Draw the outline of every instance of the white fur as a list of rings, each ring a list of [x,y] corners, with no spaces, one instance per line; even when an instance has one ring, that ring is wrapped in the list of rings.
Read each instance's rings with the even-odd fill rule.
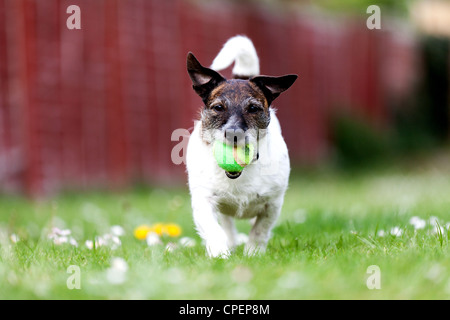
[[[234,61],[235,63],[232,72],[234,75],[245,76],[250,76],[248,77],[259,75],[259,60],[256,51],[252,42],[250,39],[244,36],[239,35],[229,39],[224,45],[223,47],[212,63],[211,68],[216,71],[222,70],[230,66]]]

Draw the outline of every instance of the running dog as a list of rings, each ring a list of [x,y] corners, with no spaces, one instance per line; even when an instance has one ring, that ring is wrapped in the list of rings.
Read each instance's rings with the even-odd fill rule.
[[[288,152],[272,102],[295,82],[297,75],[287,75],[276,77],[259,75],[259,60],[253,44],[246,36],[235,36],[227,41],[213,62],[210,68],[202,66],[192,53],[187,54],[187,70],[193,84],[193,88],[203,101],[204,105],[201,111],[201,119],[196,123],[188,143],[186,158],[186,163],[194,220],[198,233],[205,242],[207,254],[211,257],[228,257],[232,250],[238,243],[236,230],[233,218],[253,219],[253,225],[243,252],[249,255],[264,252],[273,226],[281,211],[290,173],[290,164]],[[255,146],[254,159],[241,171],[225,171],[218,165],[214,155],[213,146],[216,140],[234,147],[244,142]],[[234,63],[232,79],[225,79],[219,72]]]

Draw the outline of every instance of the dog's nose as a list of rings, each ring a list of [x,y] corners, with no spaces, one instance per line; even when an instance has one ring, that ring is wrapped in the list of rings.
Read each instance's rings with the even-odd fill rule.
[[[245,140],[245,133],[247,129],[247,127],[244,119],[240,116],[236,115],[232,115],[228,121],[227,124],[224,129],[224,134],[225,138],[228,143],[239,143]]]
[[[232,126],[230,127],[229,127],[225,130],[224,135],[227,142],[231,144],[238,143],[245,141],[245,133],[243,129],[236,126]]]

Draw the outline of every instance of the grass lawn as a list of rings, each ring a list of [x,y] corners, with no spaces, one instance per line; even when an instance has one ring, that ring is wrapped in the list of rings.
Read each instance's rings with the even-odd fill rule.
[[[209,259],[194,229],[187,188],[138,190],[115,194],[101,192],[60,196],[51,200],[32,202],[20,198],[4,196],[0,198],[0,299],[446,299],[450,298],[450,260],[448,224],[450,220],[450,173],[428,165],[413,169],[388,169],[349,174],[337,173],[293,174],[283,210],[265,254],[253,257],[244,256],[240,246],[229,259]],[[163,244],[149,246],[145,241],[134,238],[133,231],[138,225],[172,221],[182,227],[182,234],[178,238],[162,237]],[[125,233],[119,237],[120,243],[100,245],[88,248],[85,242],[110,233],[113,225],[122,227]],[[47,237],[54,227],[70,230],[77,246],[67,243],[60,244]],[[181,237],[193,238],[196,244],[187,248],[178,242]],[[238,228],[245,233],[251,228],[247,221],[239,221]],[[380,285],[380,289],[369,289],[367,283]],[[375,272],[369,267],[375,265],[380,272]]]

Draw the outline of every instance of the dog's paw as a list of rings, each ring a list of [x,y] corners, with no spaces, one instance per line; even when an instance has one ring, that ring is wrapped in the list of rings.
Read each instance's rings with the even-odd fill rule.
[[[207,253],[210,258],[220,258],[227,259],[230,255],[230,250],[227,245],[216,243],[209,243],[206,245],[207,251]]]

